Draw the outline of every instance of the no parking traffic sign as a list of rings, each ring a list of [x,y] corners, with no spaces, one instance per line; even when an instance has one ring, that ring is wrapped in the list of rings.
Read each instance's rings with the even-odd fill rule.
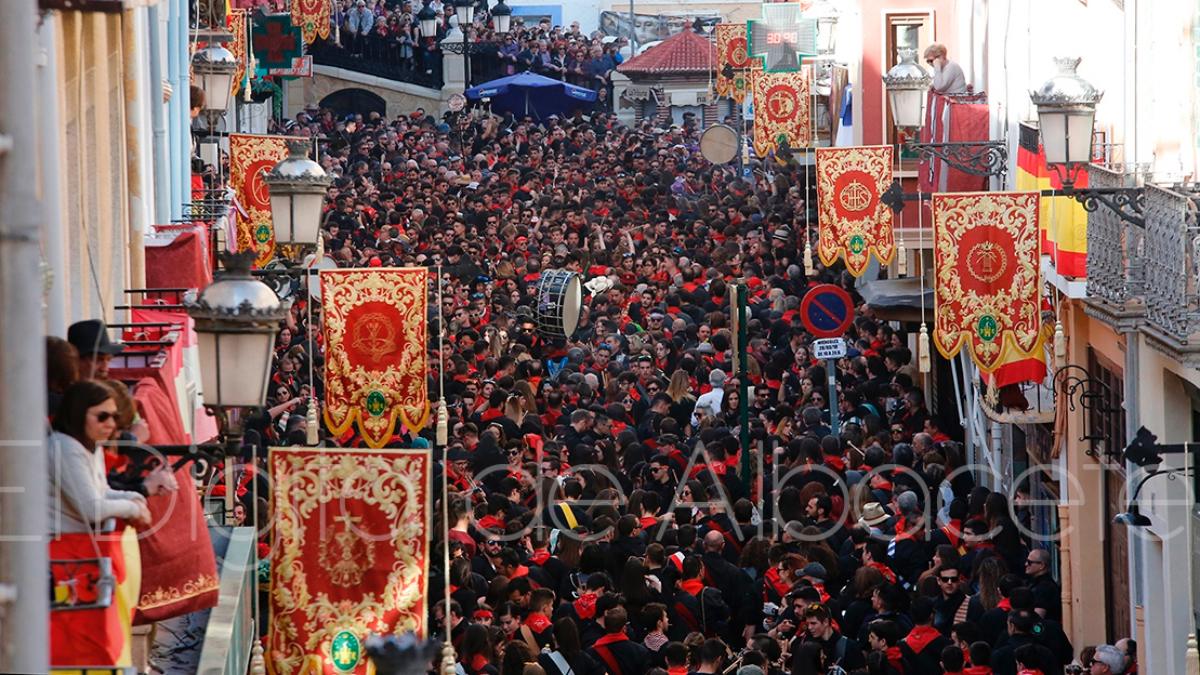
[[[817,338],[831,338],[843,335],[852,322],[854,311],[852,300],[847,292],[841,288],[832,284],[821,284],[810,289],[803,299],[800,307],[802,321],[805,327]]]

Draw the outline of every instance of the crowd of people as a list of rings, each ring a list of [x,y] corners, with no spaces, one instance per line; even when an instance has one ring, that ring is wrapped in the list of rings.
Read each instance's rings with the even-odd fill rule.
[[[953,426],[929,411],[905,328],[876,318],[862,301],[836,370],[837,400],[827,400],[825,365],[815,359],[797,310],[808,288],[821,281],[855,290],[841,267],[804,269],[801,251],[814,230],[811,177],[800,164],[759,164],[748,181],[701,158],[695,119],[667,129],[623,126],[607,113],[579,111],[542,120],[472,111],[438,118],[420,111],[394,119],[354,116],[323,127],[316,114],[300,113],[291,132],[321,136],[321,162],[333,177],[324,225],[325,249],[341,267],[428,266],[445,299],[430,315],[430,392],[445,386],[451,442],[434,450],[449,483],[449,541],[434,527],[436,566],[446,545],[451,555],[449,590],[431,573],[430,625],[449,631],[464,675],[700,673],[1057,674],[1085,665],[1092,673],[1136,672],[1136,646],[1129,640],[1076,653],[1061,628],[1061,591],[1053,578],[1051,553],[1033,542],[1026,505],[976,484]],[[535,292],[542,270],[576,271],[592,289],[571,339],[551,338],[535,329]],[[306,378],[308,332],[297,309],[297,328],[280,335],[275,404],[302,403]],[[749,290],[748,367],[735,373],[728,287],[741,278]],[[747,379],[751,474],[741,473],[740,378]],[[397,434],[397,446],[432,444],[429,430]],[[299,434],[303,416],[294,414],[265,433]],[[841,428],[830,429],[830,406],[838,409]]]
[[[583,33],[577,21],[569,26],[552,26],[548,19],[527,22],[523,17],[513,16],[509,31],[503,35],[496,33],[485,3],[479,3],[469,34],[472,47],[473,82],[528,71],[597,90],[609,90],[611,72],[624,60],[620,49],[629,43],[625,38],[606,38],[602,32]],[[453,5],[435,0],[429,6],[437,15],[438,29],[436,35],[422,36],[418,14],[424,6],[413,0],[399,2],[380,0],[340,0],[331,16],[333,26],[330,39],[317,47],[343,49],[355,56],[396,65],[402,69],[427,68],[432,66],[441,41],[456,21]]]
[[[1026,504],[975,483],[954,424],[930,412],[905,327],[874,316],[840,266],[805,269],[802,250],[815,231],[814,180],[800,163],[757,162],[749,179],[702,159],[696,119],[666,128],[623,125],[605,111],[575,111],[541,120],[474,110],[437,117],[421,110],[392,119],[309,110],[288,121],[289,133],[318,137],[320,161],[332,177],[322,230],[325,252],[341,267],[427,266],[444,301],[430,310],[429,392],[446,391],[450,442],[433,450],[450,517],[432,530],[434,567],[449,546],[449,588],[431,573],[430,625],[455,645],[462,675],[902,674],[1041,675],[1136,673],[1136,645],[1129,639],[1076,652],[1065,636],[1051,551],[1032,537]],[[51,403],[58,446],[78,467],[54,482],[98,511],[71,514],[90,528],[111,516],[144,520],[144,494],[173,489],[164,476],[129,478],[90,459],[106,439],[138,430],[117,387],[94,382],[107,379],[105,330],[91,326],[69,342],[51,342]],[[307,407],[323,397],[320,307],[299,294],[276,346],[268,409],[247,422],[247,445],[304,445]],[[830,400],[826,365],[815,358],[798,310],[807,290],[821,282],[841,285],[859,304]],[[543,270],[577,272],[589,289],[574,336],[557,339],[536,330],[534,293]],[[740,279],[748,289],[747,366],[735,369],[729,286]],[[239,472],[236,519],[251,511],[256,466]],[[393,446],[433,446],[433,424],[425,430],[398,429]],[[353,432],[336,439],[321,432],[328,446],[355,444]],[[752,444],[747,451],[738,440],[745,426]]]

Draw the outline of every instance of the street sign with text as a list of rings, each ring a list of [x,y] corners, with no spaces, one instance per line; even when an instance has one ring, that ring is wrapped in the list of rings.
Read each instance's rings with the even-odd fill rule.
[[[827,338],[815,340],[812,344],[812,352],[814,357],[818,359],[839,359],[844,357],[847,352],[847,347],[845,341],[840,338]]]

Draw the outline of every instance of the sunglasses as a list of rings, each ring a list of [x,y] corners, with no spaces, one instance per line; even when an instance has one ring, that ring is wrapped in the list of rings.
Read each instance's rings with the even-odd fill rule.
[[[959,580],[959,576],[939,576],[939,581],[946,583],[953,583]]]
[[[95,419],[100,423],[105,423],[109,421],[115,421],[117,418],[117,414],[112,412],[105,411],[97,414]]]

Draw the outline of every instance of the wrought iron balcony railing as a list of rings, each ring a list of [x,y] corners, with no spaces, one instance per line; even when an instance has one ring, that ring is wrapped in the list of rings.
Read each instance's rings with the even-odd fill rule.
[[[1200,292],[1197,276],[1200,270],[1200,226],[1197,222],[1194,195],[1182,188],[1178,190],[1150,185],[1145,188],[1146,223],[1145,246],[1145,292],[1146,314],[1149,324],[1176,347],[1200,349],[1200,339],[1191,339],[1200,327]]]
[[[1119,331],[1135,330],[1138,322],[1146,315],[1143,295],[1145,274],[1144,263],[1144,227],[1123,219],[1117,212],[1107,208],[1098,208],[1088,214],[1087,237],[1088,252],[1087,265],[1087,292],[1092,314],[1108,321]],[[1129,187],[1131,177],[1094,165],[1088,169],[1089,186],[1097,188],[1112,188]]]

